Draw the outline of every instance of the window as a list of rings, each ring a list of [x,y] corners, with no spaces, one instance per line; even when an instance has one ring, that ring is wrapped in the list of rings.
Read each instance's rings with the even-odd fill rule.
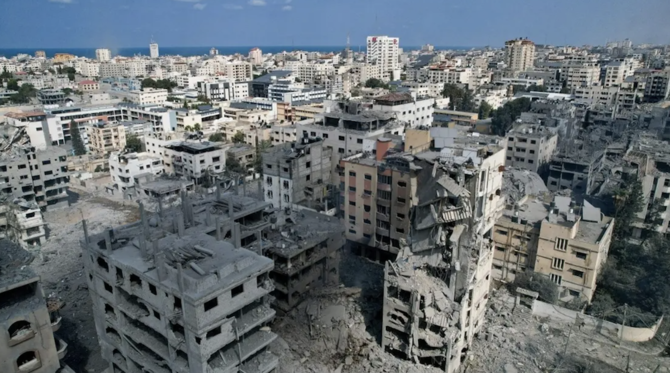
[[[531,164],[535,163],[534,162],[532,159],[528,159],[528,163]]]
[[[344,141],[345,140],[345,136],[339,136],[338,139],[340,141]]]
[[[505,248],[498,246],[496,246],[496,251],[503,252],[505,252]]]
[[[579,259],[586,260],[587,256],[587,254],[585,253],[579,252],[575,252],[575,256]]]
[[[29,351],[22,354],[17,358],[16,362],[19,372],[30,372],[35,370],[41,367],[41,362],[38,355],[37,351]]]
[[[568,244],[568,240],[560,238],[556,238],[555,245],[555,249],[557,250],[566,251]]]
[[[368,219],[364,219],[364,224],[370,225],[371,223],[372,222]]]
[[[213,309],[217,307],[218,305],[218,298],[214,298],[204,303],[204,310],[205,312]]]
[[[577,277],[582,278],[584,277],[584,273],[585,272],[573,269],[571,271],[573,275]]]
[[[535,154],[535,150],[529,150],[530,155],[531,154]]]
[[[532,144],[536,144],[536,140],[531,140],[530,143]]]
[[[364,190],[364,195],[370,196],[372,192],[370,191],[372,190]]]
[[[149,284],[149,289],[152,294],[157,295],[157,290],[155,285],[151,284]]]
[[[288,194],[284,194],[284,202],[288,203],[290,200],[290,199]]]
[[[562,276],[558,275],[552,273],[551,275],[550,273],[550,279],[555,283],[560,286],[562,281]]]
[[[392,179],[391,176],[379,175],[378,179],[379,183],[388,184],[390,185],[392,183]]]
[[[371,206],[369,205],[364,205],[364,211],[366,212],[370,212],[371,210]]]
[[[356,173],[352,171],[350,171],[349,174],[350,177],[356,177]]]
[[[307,161],[309,162],[306,162],[305,166],[306,168],[310,168],[311,166],[311,162]]]
[[[338,153],[342,154],[346,153],[345,152],[344,148],[338,148]]]
[[[350,215],[348,216],[350,223],[355,224],[356,219],[355,215]]]
[[[405,204],[406,203],[406,199],[404,198],[398,197],[397,200],[397,202],[401,204]]]
[[[399,233],[404,234],[405,232],[406,231],[402,228],[396,228],[396,232]]]
[[[512,151],[513,149],[513,147],[508,147],[507,150]]]
[[[578,297],[580,296],[580,292],[575,290],[569,290],[569,292],[570,296],[574,297]]]
[[[240,285],[236,287],[231,290],[231,297],[233,298],[238,296],[244,292],[244,284],[240,284]]]
[[[405,218],[405,214],[399,213],[397,213],[397,219],[402,220]]]
[[[221,334],[221,328],[220,326],[211,330],[206,333],[206,338],[209,339]]]
[[[104,289],[110,293],[114,294],[113,293],[113,289],[112,286],[105,282],[103,282],[104,284]]]
[[[502,235],[507,236],[508,232],[507,231],[498,229],[497,231],[496,229],[496,233]]]
[[[378,190],[378,192],[377,194],[379,199],[388,200],[392,199],[391,198],[391,192],[389,191]]]
[[[402,181],[399,181],[398,184],[399,187],[405,187],[407,186],[406,182]]]
[[[217,157],[213,157],[212,160],[212,162],[218,162],[220,161],[220,157],[218,155]]]
[[[564,260],[562,259],[557,258],[553,258],[552,264],[552,268],[559,269],[561,269],[561,271],[564,267]]]
[[[354,186],[350,186],[349,189],[350,192],[356,192],[356,187]]]
[[[356,231],[352,229],[348,229],[350,230],[348,231],[350,234],[354,234],[355,236],[356,232]]]
[[[363,144],[363,139],[359,139],[361,138],[357,139],[357,143],[359,144]]]
[[[367,180],[371,180],[372,178],[373,177],[369,174],[365,174],[365,179]]]
[[[51,161],[49,160],[45,160],[41,162],[43,163],[41,164],[46,165],[51,164]]]
[[[356,202],[354,201],[349,201],[349,205],[352,206],[356,206]]]

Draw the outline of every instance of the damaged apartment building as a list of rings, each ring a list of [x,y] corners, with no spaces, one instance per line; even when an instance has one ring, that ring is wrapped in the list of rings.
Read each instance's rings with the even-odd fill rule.
[[[273,294],[276,307],[282,311],[289,311],[306,298],[310,291],[329,286],[336,286],[339,282],[339,270],[341,250],[345,243],[344,228],[338,218],[308,210],[300,210],[282,219],[281,224],[277,229],[268,231],[264,240],[254,244],[251,250],[263,253],[274,261],[274,268],[270,274],[275,287]]]
[[[43,245],[46,240],[46,236],[45,223],[39,206],[34,202],[28,202],[23,199],[12,199],[6,196],[0,195],[0,238],[6,238],[16,243],[25,248]]]
[[[282,144],[271,148],[263,155],[263,179],[264,200],[277,209],[289,209],[299,205],[320,211],[325,211],[329,209],[328,205],[331,204],[330,208],[334,207],[334,203],[330,202],[331,197],[332,149],[324,146],[324,141],[315,139],[304,138],[300,141]]]
[[[505,154],[502,139],[448,131],[437,131],[433,137],[433,150],[422,151],[405,142],[402,147],[393,145],[389,139],[378,139],[375,156],[363,154],[343,160],[340,164],[341,176],[344,186],[342,202],[344,214],[355,218],[355,224],[349,221],[347,237],[357,246],[385,262],[382,346],[385,351],[406,359],[438,367],[447,372],[458,371],[477,332],[483,323],[489,289],[492,254],[490,242],[491,231],[503,208],[502,188]]]
[[[60,339],[53,334],[60,328],[62,319],[59,315],[60,301],[56,299],[46,299],[39,278],[29,266],[33,259],[31,254],[14,243],[0,238],[0,327],[4,330],[0,335],[0,371],[4,373],[74,373],[71,369],[61,361],[65,357],[68,345]]]
[[[266,212],[267,203],[216,191],[216,198],[191,201],[184,192],[181,207],[149,214],[141,207],[141,221],[110,229],[90,236],[84,223],[85,236],[81,243],[98,336],[103,356],[114,373],[137,373],[150,371],[156,373],[275,372],[278,365],[278,358],[268,351],[268,345],[277,338],[267,325],[274,317],[270,294],[274,288],[269,276],[273,268],[273,261],[243,247],[261,239],[262,232],[272,224]]]

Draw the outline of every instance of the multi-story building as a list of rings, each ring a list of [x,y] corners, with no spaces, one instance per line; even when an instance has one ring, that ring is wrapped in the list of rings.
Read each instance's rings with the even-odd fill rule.
[[[30,248],[34,246],[40,246],[46,242],[46,234],[45,225],[40,207],[34,202],[28,202],[22,198],[14,199],[4,196],[0,198],[0,238],[6,238],[15,243],[25,248]]]
[[[644,92],[644,98],[645,102],[657,102],[665,100],[669,97],[670,93],[670,71],[663,72],[657,73],[652,74],[647,77]]]
[[[30,147],[16,147],[11,151],[0,156],[0,191],[6,195],[37,203],[41,209],[49,209],[69,206],[67,193],[69,177],[67,169],[66,150],[50,146],[44,150],[36,150]]]
[[[566,87],[572,89],[583,87],[590,87],[599,82],[600,76],[600,67],[595,65],[589,66],[575,66],[571,65],[562,69],[561,70],[561,79],[566,82]]]
[[[328,198],[327,187],[331,182],[332,162],[332,149],[323,146],[323,141],[304,138],[301,142],[287,143],[270,148],[263,156],[263,184],[265,201],[271,203],[274,208],[281,209],[290,208],[298,204],[314,208],[321,205]]]
[[[382,79],[387,81],[399,78],[400,71],[399,58],[399,38],[395,37],[381,36],[369,36],[367,39],[367,51],[366,56],[368,64],[376,66]]]
[[[531,171],[541,174],[545,174],[548,168],[548,165],[556,149],[558,140],[558,135],[554,133],[544,126],[522,123],[513,127],[508,133],[507,144],[506,159],[505,166],[514,167]]]
[[[193,180],[197,184],[205,184],[210,183],[225,171],[226,151],[228,147],[220,143],[204,141],[193,141],[172,139],[168,137],[153,136],[145,138],[145,144],[147,152],[153,156],[158,156],[162,161],[162,165],[166,173],[184,177],[189,180]]]
[[[120,77],[127,76],[125,64],[112,62],[107,62],[99,64],[100,77],[103,78],[116,77]]]
[[[130,121],[143,120],[152,124],[152,133],[165,133],[174,132],[177,128],[177,116],[175,110],[170,110],[164,107],[156,105],[119,104],[119,107],[122,111],[122,121]]]
[[[37,92],[37,99],[41,105],[60,105],[65,103],[65,94],[62,90],[58,89],[43,89]]]
[[[274,261],[242,247],[249,238],[256,240],[270,223],[264,219],[265,204],[227,195],[219,196],[217,191],[217,200],[208,202],[207,213],[199,213],[183,193],[181,207],[153,215],[151,223],[145,218],[139,222],[115,228],[93,236],[86,234],[81,242],[96,327],[102,355],[112,370],[119,372],[137,372],[141,371],[198,373],[217,372],[274,372],[279,360],[267,348],[277,337],[268,327],[276,312],[270,307],[270,293],[275,289],[269,277]],[[215,220],[209,210],[217,210]]]
[[[626,78],[633,75],[635,70],[635,62],[630,58],[625,58],[617,61],[613,61],[601,68],[601,80],[603,85],[607,87],[617,86],[621,86]]]
[[[252,48],[249,53],[248,57],[250,62],[254,65],[262,65],[263,61],[263,59],[262,50],[258,48]]]
[[[111,60],[112,56],[111,51],[108,49],[97,49],[96,52],[96,59],[101,62],[105,62]]]
[[[199,92],[210,100],[215,101],[228,101],[242,99],[249,97],[249,84],[246,82],[220,81],[215,81],[211,82],[207,81],[197,82],[197,88]]]
[[[159,46],[157,43],[153,42],[149,44],[150,53],[150,57],[153,59],[157,59],[159,56]]]
[[[534,66],[535,50],[535,44],[531,41],[527,39],[516,39],[505,42],[505,62],[508,70],[514,74],[515,73],[532,70]]]
[[[78,65],[77,72],[83,76],[89,78],[95,78],[100,77],[100,72],[101,64],[97,62],[88,61],[84,61]]]
[[[233,81],[238,82],[242,82],[249,81],[253,79],[253,67],[251,63],[238,61],[237,62],[229,63],[224,66],[225,67],[224,72],[227,78]]]
[[[422,126],[431,127],[433,120],[433,114],[435,99],[431,98],[416,98],[408,94],[391,93],[389,94],[377,97],[374,100],[373,110],[384,112],[390,112],[395,114],[397,120],[407,123],[412,128]]]
[[[129,97],[131,101],[139,105],[162,105],[167,101],[168,93],[167,89],[145,88],[143,90],[131,91]]]
[[[0,371],[4,372],[57,373],[74,373],[71,369],[61,361],[67,353],[67,344],[53,335],[60,328],[61,319],[58,315],[59,303],[55,300],[48,305],[38,276],[29,264],[34,260],[32,254],[9,241],[0,238],[0,318],[3,331],[0,335]]]
[[[88,133],[89,145],[89,151],[102,155],[106,155],[112,152],[116,152],[122,150],[126,147],[126,137],[125,126],[120,123],[101,122],[85,127]]]
[[[147,152],[137,153],[129,153],[120,152],[116,153],[112,153],[109,158],[109,168],[112,181],[124,198],[135,193],[134,186],[139,183],[135,180],[141,175],[146,174],[159,175],[165,172],[165,168],[162,163],[162,158]]]
[[[97,91],[101,88],[98,82],[91,80],[83,80],[85,81],[80,81],[78,84],[79,88],[82,92],[86,92]]]
[[[255,174],[255,165],[257,157],[257,150],[253,146],[246,144],[236,144],[226,149],[227,164],[230,159],[234,159],[245,169],[248,176],[251,176]]]
[[[368,214],[363,223],[349,230],[364,230],[361,243],[370,242],[391,246],[397,244],[398,256],[396,261],[386,261],[385,268],[382,341],[382,348],[404,358],[435,366],[446,372],[458,372],[476,335],[483,325],[491,278],[490,274],[493,255],[489,238],[495,222],[502,212],[503,198],[501,193],[504,149],[496,144],[500,140],[465,137],[441,149],[441,152],[405,153],[387,155],[382,163],[371,168],[371,178],[389,177],[385,182],[377,184],[378,189],[370,191],[367,198],[357,198],[358,192],[345,192],[345,205],[347,209],[359,209],[358,202],[363,202],[363,214]],[[362,187],[366,189],[367,175],[364,171]],[[346,176],[342,177],[348,185],[354,176]],[[356,195],[356,206],[346,205]],[[464,159],[473,156],[474,166]],[[402,217],[398,215],[407,208],[410,212]],[[381,214],[374,208],[386,207]],[[371,228],[373,220],[376,228]]]
[[[273,125],[271,129],[270,137],[269,141],[274,145],[293,142],[297,141],[297,130],[296,125]]]
[[[574,148],[559,153],[553,156],[549,165],[549,172],[547,178],[547,187],[550,191],[555,192],[560,190],[569,189],[576,193],[583,194],[589,194],[593,192],[596,186],[596,174],[603,168],[603,160],[605,153],[600,150],[592,151]]]
[[[292,105],[300,105],[317,101],[323,101],[327,95],[327,89],[305,88],[303,83],[299,82],[295,82],[294,78],[289,79],[275,80],[268,88],[268,98],[273,101],[290,103]]]

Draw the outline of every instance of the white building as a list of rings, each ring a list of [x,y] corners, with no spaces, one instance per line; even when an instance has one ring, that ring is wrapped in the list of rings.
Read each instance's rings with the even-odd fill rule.
[[[378,66],[378,67],[384,80],[395,80],[400,77],[399,52],[399,38],[395,37],[381,36],[369,36],[367,39],[367,63]]]
[[[197,83],[197,88],[199,92],[210,100],[215,101],[228,101],[242,99],[249,97],[249,84],[245,82],[236,82],[228,80],[221,80],[217,81],[205,81]]]
[[[273,101],[282,102],[287,102],[293,105],[299,105],[304,102],[324,100],[328,93],[326,89],[321,89],[313,88],[311,89],[305,88],[303,83],[297,83],[292,79],[285,79],[273,80],[273,83],[268,86],[268,98]]]
[[[167,101],[168,93],[167,89],[145,88],[143,90],[139,90],[131,91],[129,97],[131,101],[137,104],[142,105],[162,105]]]
[[[395,114],[397,120],[409,124],[412,128],[420,126],[431,126],[433,121],[433,106],[435,102],[434,98],[415,98],[408,94],[391,93],[386,95],[374,98],[373,110],[384,112],[390,112]]]
[[[152,42],[149,47],[150,47],[150,57],[153,59],[155,59],[159,57],[159,47],[157,43]]]
[[[101,78],[114,77],[121,77],[126,76],[126,68],[125,64],[110,62],[106,62],[99,65],[100,76]]]
[[[566,82],[566,87],[572,89],[580,87],[588,87],[598,83],[600,78],[600,66],[570,66],[562,69],[561,74]]]
[[[250,61],[253,65],[262,65],[263,61],[263,59],[262,50],[258,48],[252,48],[249,53],[248,57]]]
[[[145,153],[114,153],[110,155],[109,162],[110,173],[112,181],[116,187],[122,194],[126,195],[126,190],[136,185],[135,179],[138,175],[149,173],[154,175],[158,175],[164,172],[164,168],[161,157],[144,152]]]
[[[225,65],[224,71],[226,76],[230,79],[237,81],[249,81],[253,79],[253,68],[251,64],[246,62],[238,62],[240,61],[231,63]]]
[[[111,52],[109,49],[97,49],[96,52],[96,59],[101,62],[109,61],[112,57]]]
[[[624,58],[624,59],[616,61],[611,62],[604,67],[604,76],[603,85],[607,87],[616,86],[621,86],[626,78],[633,75],[635,70],[638,65],[637,61],[630,58]]]

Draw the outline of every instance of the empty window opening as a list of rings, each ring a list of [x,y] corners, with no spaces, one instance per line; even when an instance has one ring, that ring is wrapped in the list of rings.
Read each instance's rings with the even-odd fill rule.
[[[117,284],[123,284],[124,278],[123,271],[119,268],[117,266],[116,271]]]
[[[97,262],[100,268],[102,268],[107,272],[109,272],[109,267],[105,259],[101,257],[98,257]]]
[[[153,310],[153,315],[156,319],[160,320],[161,318],[159,312],[155,310]]]
[[[152,294],[157,295],[157,289],[155,285],[151,284],[149,284],[149,289]]]
[[[17,360],[17,366],[20,372],[30,372],[40,368],[41,364],[38,357],[37,352],[33,351],[29,351],[20,355]]]
[[[174,297],[174,309],[177,310],[181,310],[182,308],[182,303],[181,298],[177,297]]]
[[[209,339],[221,334],[221,326],[214,328],[206,333],[206,338]]]
[[[114,294],[113,293],[113,287],[107,283],[106,282],[102,282],[104,283],[104,289],[110,293]]]
[[[14,323],[9,327],[8,331],[11,339],[21,339],[26,337],[31,334],[32,330],[31,325],[28,321],[22,320]]]
[[[130,278],[131,287],[136,287],[141,288],[142,286],[142,282],[138,275],[132,274],[131,273]]]
[[[244,284],[242,284],[236,287],[231,290],[231,295],[233,298],[243,293],[244,291]]]
[[[214,298],[204,303],[204,311],[208,311],[218,306],[218,298]]]

